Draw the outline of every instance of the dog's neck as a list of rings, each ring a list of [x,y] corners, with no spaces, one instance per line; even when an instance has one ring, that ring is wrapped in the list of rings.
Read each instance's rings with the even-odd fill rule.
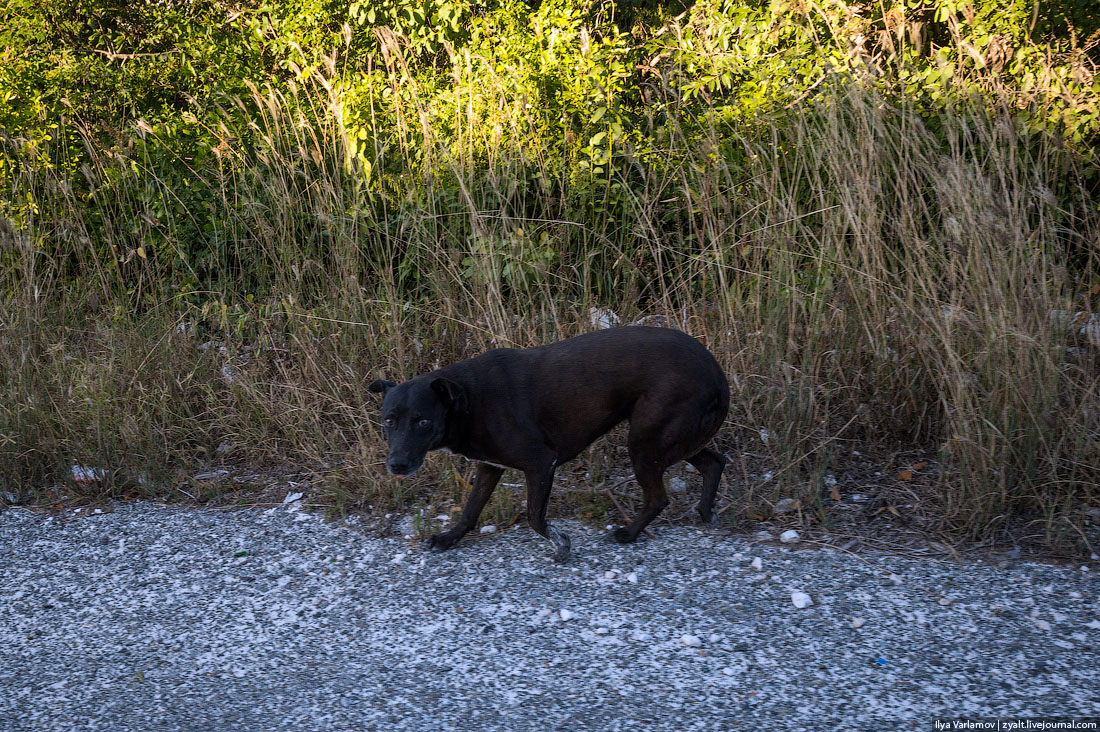
[[[446,415],[446,423],[443,437],[441,442],[436,449],[446,449],[449,451],[459,452],[463,443],[463,436],[468,434],[468,430],[466,426],[468,421],[468,415],[463,411],[453,409]]]

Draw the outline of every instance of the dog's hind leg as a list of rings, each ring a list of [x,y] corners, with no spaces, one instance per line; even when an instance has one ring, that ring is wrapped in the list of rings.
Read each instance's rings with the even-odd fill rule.
[[[557,563],[564,563],[570,556],[571,542],[568,536],[548,523],[546,516],[549,496],[552,488],[556,461],[552,461],[547,469],[526,471],[527,491],[527,512],[529,525],[537,532],[549,540],[554,547],[553,560]]]
[[[710,448],[704,448],[686,459],[699,471],[703,480],[703,487],[698,509],[701,520],[705,523],[710,523],[713,518],[713,507],[719,482],[726,462],[725,456]]]
[[[617,542],[625,544],[634,542],[647,525],[668,505],[669,501],[664,485],[663,476],[665,466],[661,463],[646,463],[642,455],[635,453],[632,448],[632,456],[635,476],[643,491],[643,507],[630,525],[613,531],[612,536]]]
[[[698,419],[697,414],[674,403],[668,395],[657,394],[643,399],[636,404],[631,417],[628,447],[636,478],[643,490],[643,507],[630,525],[615,530],[611,536],[620,543],[631,543],[669,503],[664,483],[664,472],[671,465],[685,459],[693,459],[702,456],[703,464],[714,474],[715,485],[724,463],[719,461],[717,453],[708,456],[707,450],[699,450]]]
[[[434,551],[443,551],[451,547],[475,526],[480,515],[503,473],[503,467],[479,462],[471,491],[457,524],[449,530],[432,536],[428,541],[429,548]]]

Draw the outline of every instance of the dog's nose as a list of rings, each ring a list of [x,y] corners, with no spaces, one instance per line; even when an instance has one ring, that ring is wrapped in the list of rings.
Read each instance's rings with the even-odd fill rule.
[[[390,461],[387,466],[390,473],[395,476],[402,477],[408,474],[408,465],[403,462],[396,462]]]

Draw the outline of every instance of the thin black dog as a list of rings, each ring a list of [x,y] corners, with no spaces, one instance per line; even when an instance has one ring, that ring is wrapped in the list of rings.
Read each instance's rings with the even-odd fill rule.
[[[546,509],[556,467],[570,460],[624,419],[630,422],[628,445],[635,475],[644,492],[644,507],[630,525],[612,532],[619,543],[630,543],[668,504],[662,473],[670,466],[684,459],[696,467],[704,480],[698,511],[704,523],[711,520],[716,492],[726,459],[707,445],[725,419],[729,403],[729,385],[718,363],[706,348],[687,334],[666,328],[624,327],[594,332],[551,344],[527,349],[496,349],[401,383],[379,380],[368,385],[371,392],[383,393],[383,429],[389,444],[387,471],[400,478],[417,471],[429,450],[446,449],[479,462],[471,493],[455,527],[431,537],[428,545],[439,552],[455,545],[474,525],[506,467],[525,471],[527,487],[527,515],[530,526],[553,543],[555,562],[569,557],[570,539],[547,523]]]

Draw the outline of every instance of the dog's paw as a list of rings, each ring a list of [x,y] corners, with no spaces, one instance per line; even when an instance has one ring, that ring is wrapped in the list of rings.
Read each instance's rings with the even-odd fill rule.
[[[699,515],[701,523],[708,526],[714,526],[718,524],[718,515],[713,511],[709,511],[705,513],[700,510]]]
[[[611,535],[614,540],[620,544],[627,544],[632,543],[636,540],[637,535],[631,533],[627,527],[621,527],[611,532]]]
[[[426,541],[426,546],[429,550],[437,553],[445,551],[453,547],[460,539],[462,535],[456,535],[450,532],[444,532],[432,536]]]
[[[551,529],[550,537],[554,547],[552,558],[554,562],[559,564],[564,563],[569,559],[571,552],[571,541],[569,536],[556,530]]]

